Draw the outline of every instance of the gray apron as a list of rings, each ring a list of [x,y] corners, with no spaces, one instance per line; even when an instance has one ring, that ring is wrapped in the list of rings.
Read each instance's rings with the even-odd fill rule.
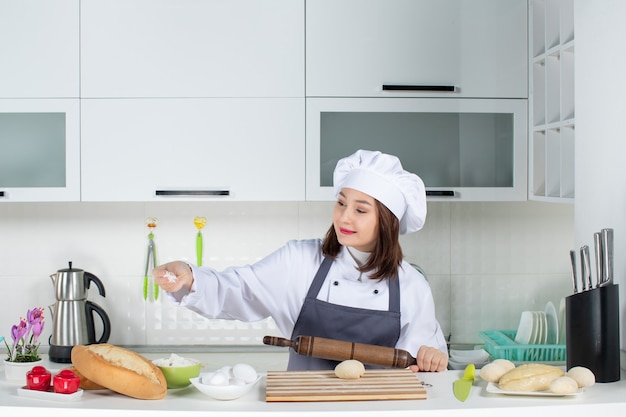
[[[310,287],[293,330],[291,339],[301,336],[310,336],[390,347],[395,347],[400,335],[400,294],[398,278],[388,280],[389,290],[389,311],[373,310],[338,305],[319,300],[317,296],[325,280],[333,260],[326,257],[317,272]],[[332,370],[339,362],[300,355],[290,349],[289,354],[288,370]]]

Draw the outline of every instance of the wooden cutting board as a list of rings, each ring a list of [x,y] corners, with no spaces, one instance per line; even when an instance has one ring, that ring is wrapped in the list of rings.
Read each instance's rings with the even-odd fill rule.
[[[364,376],[356,380],[341,379],[335,376],[334,371],[268,371],[267,378],[266,402],[341,401],[390,400],[417,400],[426,399],[427,395],[423,385],[413,372],[407,369],[375,369],[367,370]]]

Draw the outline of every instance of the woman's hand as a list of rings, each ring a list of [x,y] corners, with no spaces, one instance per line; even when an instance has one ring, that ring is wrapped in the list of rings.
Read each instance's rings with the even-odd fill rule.
[[[417,365],[413,365],[408,368],[415,372],[440,372],[447,369],[448,361],[448,355],[440,350],[436,348],[428,346],[421,346],[416,357]]]
[[[179,291],[183,287],[189,291],[190,290],[194,280],[190,266],[186,263],[181,261],[174,261],[156,267],[152,272],[156,284],[165,291],[172,293]]]

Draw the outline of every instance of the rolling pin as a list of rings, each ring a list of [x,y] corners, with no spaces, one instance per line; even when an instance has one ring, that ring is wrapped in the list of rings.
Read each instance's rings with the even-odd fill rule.
[[[374,345],[357,343],[310,336],[299,336],[292,340],[271,336],[265,336],[263,339],[263,344],[284,347],[289,347],[299,354],[323,359],[339,361],[354,359],[368,365],[380,366],[390,368],[405,368],[411,365],[416,365],[417,361],[407,351],[399,349]]]

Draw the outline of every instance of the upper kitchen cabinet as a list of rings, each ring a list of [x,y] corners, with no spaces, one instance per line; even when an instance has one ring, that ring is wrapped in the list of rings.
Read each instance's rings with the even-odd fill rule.
[[[306,96],[311,97],[349,97],[432,96],[484,98],[527,98],[527,0],[311,0],[306,2]]]
[[[82,136],[81,157],[82,201],[176,201],[200,199],[214,201],[304,201],[304,98],[209,98],[202,99],[82,99]]]
[[[530,37],[529,64],[530,68],[529,115],[529,128],[531,133],[529,143],[531,162],[529,188],[529,199],[543,201],[573,203],[575,195],[575,116],[574,83],[575,73],[574,0],[530,0]]]
[[[331,200],[335,198],[332,191],[333,171],[339,159],[359,149],[378,150],[398,156],[406,169],[419,175],[425,183],[429,200],[452,201],[510,201],[527,199],[527,99],[387,98],[307,98],[306,191],[308,200]]]
[[[0,98],[76,98],[79,94],[79,0],[30,0],[26,1],[0,0]]]
[[[0,99],[0,201],[18,202],[29,201],[80,201],[80,140],[79,99]]]
[[[81,93],[84,98],[166,97],[304,97],[304,0],[81,0]]]

